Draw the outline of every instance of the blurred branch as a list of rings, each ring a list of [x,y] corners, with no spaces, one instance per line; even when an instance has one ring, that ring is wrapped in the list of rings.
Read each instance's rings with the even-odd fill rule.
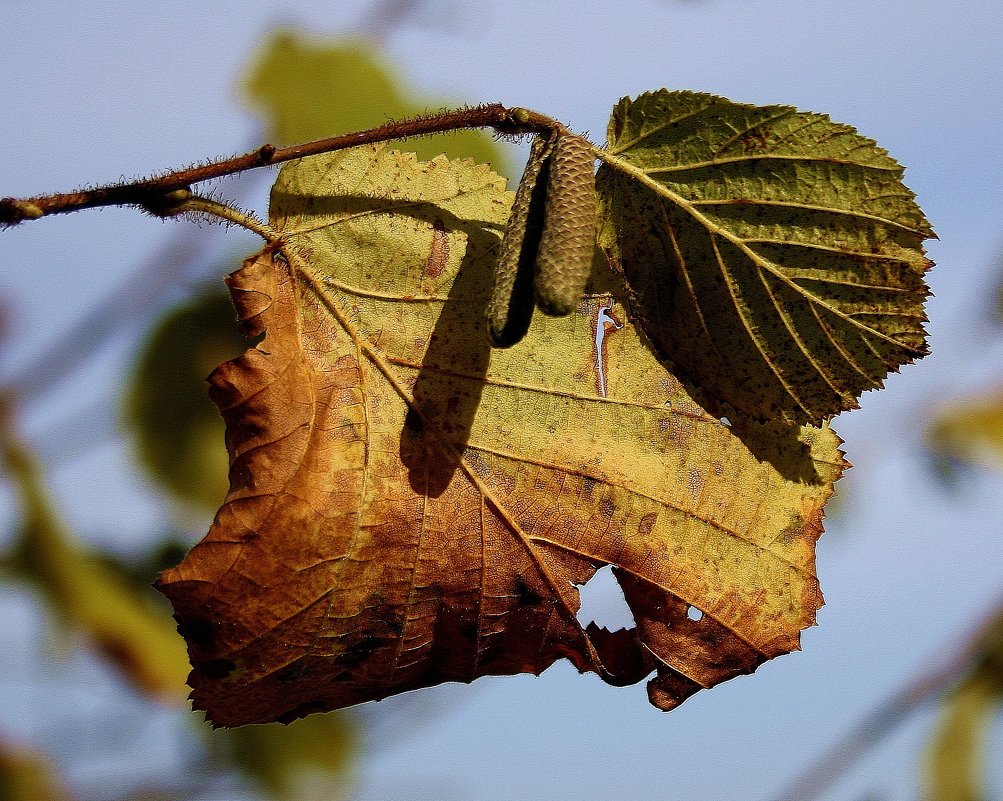
[[[22,524],[13,562],[15,569],[34,584],[68,624],[86,633],[102,654],[119,668],[138,688],[164,700],[182,704],[186,696],[185,680],[188,669],[185,649],[166,613],[157,614],[124,578],[77,543],[55,510],[47,491],[37,459],[16,433],[11,395],[0,398],[0,460],[20,496]]]
[[[152,308],[162,302],[164,291],[199,260],[203,253],[201,243],[186,230],[179,227],[162,246],[80,319],[33,358],[29,367],[8,380],[9,389],[24,403],[36,400],[86,358],[99,349],[102,344],[134,320],[148,321]]]
[[[954,688],[944,705],[940,720],[928,749],[926,761],[924,798],[934,801],[983,801],[989,798],[985,787],[986,761],[989,729],[998,710],[1003,686],[997,665],[995,670],[978,669]]]
[[[920,673],[885,700],[824,752],[805,770],[774,797],[771,801],[811,801],[820,797],[862,757],[909,715],[938,698],[978,664],[986,654],[988,643],[999,635],[1003,613],[1003,598],[1000,598],[980,622],[956,641],[949,643],[937,653],[949,653],[947,660],[926,660],[934,666]]]

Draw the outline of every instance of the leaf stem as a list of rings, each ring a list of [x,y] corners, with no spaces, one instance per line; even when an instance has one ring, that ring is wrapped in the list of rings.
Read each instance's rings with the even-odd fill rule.
[[[187,190],[192,184],[305,157],[367,144],[427,135],[461,129],[490,127],[503,134],[518,134],[566,129],[560,122],[541,114],[517,107],[511,108],[495,103],[460,109],[444,111],[406,120],[389,122],[374,128],[282,148],[267,144],[245,154],[167,173],[158,177],[74,192],[42,195],[28,199],[0,198],[0,227],[12,226],[27,220],[89,208],[116,205],[137,206],[160,215],[165,205],[172,205],[171,193]]]
[[[238,225],[256,234],[269,243],[277,243],[281,241],[281,234],[256,218],[251,214],[204,196],[191,195],[178,204],[173,214],[185,214],[189,213],[210,215],[219,218],[228,223]]]

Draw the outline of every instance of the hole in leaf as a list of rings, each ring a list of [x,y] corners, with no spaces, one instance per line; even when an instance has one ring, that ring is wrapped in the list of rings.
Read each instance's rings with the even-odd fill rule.
[[[687,616],[690,620],[695,621],[700,621],[703,616],[703,612],[696,607],[691,605],[687,610]]]
[[[610,565],[602,567],[585,585],[578,585],[581,601],[577,617],[580,624],[585,628],[592,622],[611,631],[616,631],[623,628],[631,629],[635,627],[635,621]]]

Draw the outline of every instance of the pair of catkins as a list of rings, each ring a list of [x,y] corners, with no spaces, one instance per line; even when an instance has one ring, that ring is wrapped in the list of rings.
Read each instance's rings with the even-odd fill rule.
[[[527,333],[535,306],[550,316],[566,316],[573,312],[582,298],[590,273],[595,245],[597,206],[593,168],[595,155],[588,143],[577,135],[556,132],[536,137],[517,190],[509,220],[501,243],[493,290],[488,304],[486,325],[488,339],[494,347],[505,348],[517,344]]]

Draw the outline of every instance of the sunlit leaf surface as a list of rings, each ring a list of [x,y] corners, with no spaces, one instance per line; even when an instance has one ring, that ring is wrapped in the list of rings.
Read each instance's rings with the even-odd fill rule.
[[[271,226],[284,232],[281,247],[268,247],[229,279],[247,333],[265,333],[258,347],[219,368],[211,378],[213,397],[225,417],[231,462],[229,495],[207,537],[159,583],[174,605],[190,648],[194,702],[218,725],[289,719],[446,681],[468,682],[485,674],[539,673],[561,657],[618,685],[650,677],[650,699],[661,709],[794,648],[822,602],[814,569],[814,544],[821,531],[822,508],[844,465],[837,438],[827,427],[729,426],[707,413],[653,355],[625,311],[623,290],[612,273],[599,274],[576,312],[565,318],[536,316],[524,341],[509,350],[491,350],[483,334],[493,263],[512,199],[503,178],[472,162],[424,161],[379,146],[287,165],[272,191]],[[605,564],[613,565],[637,625],[615,633],[578,624],[579,586]]]

